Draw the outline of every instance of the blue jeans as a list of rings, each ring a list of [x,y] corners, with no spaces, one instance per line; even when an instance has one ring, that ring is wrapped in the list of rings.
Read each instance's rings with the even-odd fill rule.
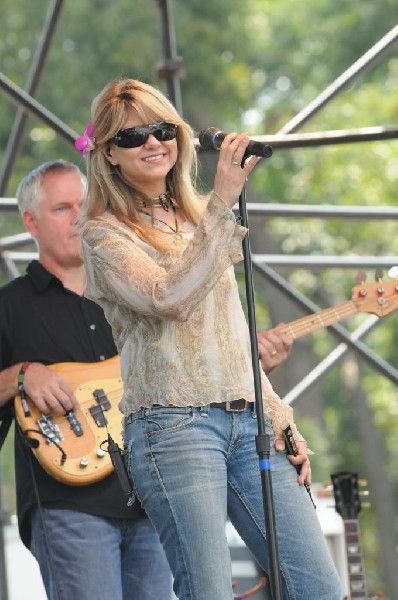
[[[45,523],[56,575],[58,582],[58,594],[44,537],[39,512],[35,508],[32,518],[32,535],[31,552],[38,561],[47,595],[49,600],[70,600],[74,598],[81,600],[169,600],[172,596],[172,577],[165,555],[156,533],[148,518],[133,521],[117,520],[94,516],[81,512],[61,509],[43,508]]]
[[[179,600],[229,600],[233,598],[230,554],[225,529],[227,515],[263,570],[267,573],[269,569],[264,519],[263,498],[258,456],[255,447],[255,437],[258,432],[256,417],[250,409],[237,413],[228,413],[219,407],[157,407],[137,410],[126,419],[125,436],[126,463],[134,484],[134,490],[158,532],[174,576],[174,590]],[[342,596],[340,581],[309,495],[304,487],[298,485],[296,471],[283,452],[274,452],[272,428],[267,421],[265,430],[271,437],[272,482],[278,549],[284,600],[341,600]]]

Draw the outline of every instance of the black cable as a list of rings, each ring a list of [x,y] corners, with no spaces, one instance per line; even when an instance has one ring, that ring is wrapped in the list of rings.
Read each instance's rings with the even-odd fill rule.
[[[45,543],[49,559],[50,569],[56,589],[56,595],[58,600],[61,600],[60,586],[54,560],[54,557],[49,543],[49,539],[43,511],[39,492],[33,466],[31,453],[27,451],[29,467],[31,474],[32,482],[36,498],[37,505]],[[26,430],[23,432],[16,420],[17,426],[17,431],[21,438],[22,443],[26,444],[27,437],[23,434],[28,431],[36,433],[43,433],[37,430]],[[48,437],[44,433],[43,437]]]
[[[29,433],[33,433],[41,435],[46,439],[49,443],[54,444],[61,453],[61,460],[60,462],[61,466],[64,465],[67,459],[67,455],[61,446],[53,439],[47,434],[39,430],[33,429],[27,429],[22,431],[21,428],[21,433],[24,439],[24,444],[31,448],[37,448],[39,444],[38,440],[35,440],[31,438],[28,438],[25,434]],[[28,442],[37,442],[37,447],[35,444],[31,444]]]

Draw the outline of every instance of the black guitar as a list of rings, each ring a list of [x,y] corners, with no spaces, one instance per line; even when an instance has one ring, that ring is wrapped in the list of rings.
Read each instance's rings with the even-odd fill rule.
[[[358,515],[362,507],[360,499],[358,476],[356,473],[346,472],[339,472],[331,475],[333,487],[336,511],[340,514],[344,522],[346,549],[346,554],[348,570],[350,594],[349,598],[360,600],[368,600],[363,560],[360,542],[360,532],[359,528]]]

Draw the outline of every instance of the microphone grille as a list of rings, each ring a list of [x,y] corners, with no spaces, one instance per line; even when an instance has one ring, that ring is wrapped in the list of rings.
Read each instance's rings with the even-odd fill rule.
[[[210,127],[206,129],[199,132],[199,142],[202,147],[208,149],[216,149],[215,140],[215,136],[221,131],[214,127]]]

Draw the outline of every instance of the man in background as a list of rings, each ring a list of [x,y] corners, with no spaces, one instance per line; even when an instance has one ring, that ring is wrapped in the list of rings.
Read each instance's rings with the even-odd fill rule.
[[[39,251],[39,259],[30,263],[25,274],[0,289],[0,406],[12,403],[20,388],[43,415],[64,415],[79,408],[73,389],[63,376],[50,369],[48,365],[64,362],[81,363],[96,363],[116,356],[116,351],[110,328],[100,308],[94,303],[84,298],[85,272],[80,255],[80,239],[77,220],[85,192],[85,178],[75,165],[60,160],[40,165],[22,180],[17,191],[17,200],[24,224],[35,240]],[[68,485],[57,480],[45,471],[16,428],[15,453],[17,512],[21,539],[38,561],[49,600],[95,600],[166,600],[172,597],[171,574],[158,536],[138,502],[129,507],[115,472],[89,485]]]

